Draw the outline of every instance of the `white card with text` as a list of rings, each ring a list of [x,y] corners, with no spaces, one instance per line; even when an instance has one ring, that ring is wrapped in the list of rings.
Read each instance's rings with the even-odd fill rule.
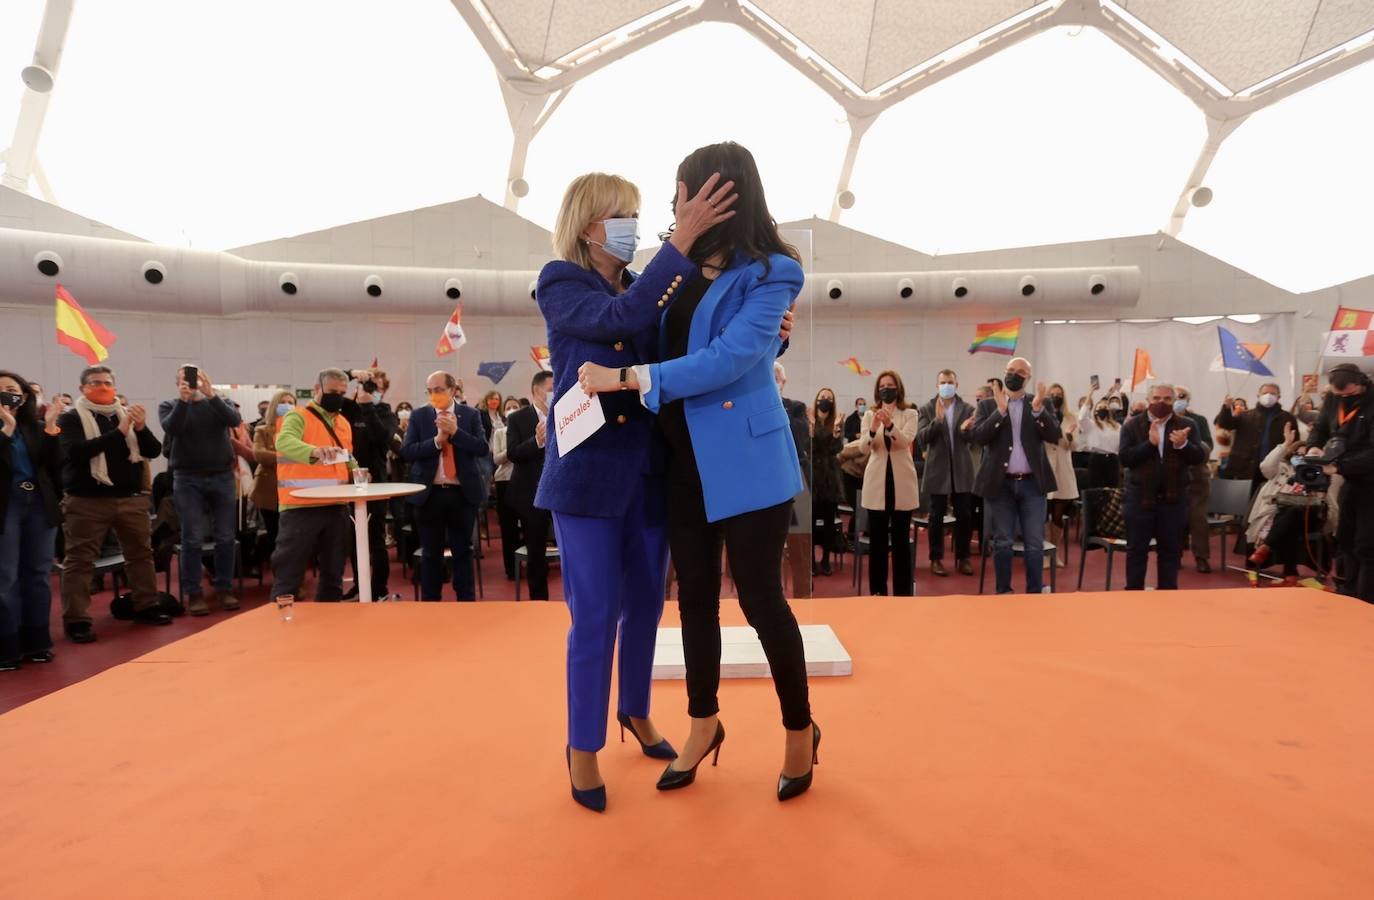
[[[570,388],[556,403],[553,410],[553,418],[556,425],[557,444],[560,455],[566,455],[602,427],[605,422],[605,413],[599,398],[585,393],[578,383],[574,383]]]

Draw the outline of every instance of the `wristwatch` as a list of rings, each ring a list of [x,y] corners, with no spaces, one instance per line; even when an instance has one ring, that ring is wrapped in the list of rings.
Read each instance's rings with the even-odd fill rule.
[[[628,389],[627,378],[627,367],[623,367],[619,369],[619,390],[624,390]]]

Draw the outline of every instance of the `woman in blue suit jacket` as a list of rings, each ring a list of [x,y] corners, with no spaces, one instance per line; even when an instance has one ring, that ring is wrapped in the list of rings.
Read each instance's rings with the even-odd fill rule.
[[[697,239],[689,255],[701,268],[702,276],[687,279],[671,298],[659,329],[659,362],[617,371],[592,358],[580,368],[579,379],[587,392],[638,389],[645,407],[659,414],[658,423],[668,444],[669,545],[679,580],[679,604],[692,729],[681,755],[665,771],[657,787],[665,791],[692,784],[698,764],[714,750],[717,760],[725,732],[718,719],[720,551],[724,544],[744,615],[757,632],[770,665],[786,731],[786,752],[777,794],[782,801],[808,789],[820,734],[811,718],[802,638],[782,588],[782,558],[792,514],[791,499],[804,487],[795,444],[772,370],[780,344],[776,325],[803,288],[803,273],[795,249],[783,242],[767,206],[753,155],[735,143],[724,143],[698,149],[681,163],[677,179],[691,189],[716,172],[736,183],[738,214]]]
[[[595,756],[605,743],[612,661],[618,633],[620,641],[618,720],[623,733],[629,727],[647,756],[669,760],[677,755],[649,720],[651,674],[658,624],[663,608],[667,558],[661,452],[654,453],[653,417],[632,392],[602,399],[607,424],[566,455],[559,451],[556,427],[547,426],[545,463],[534,505],[551,511],[561,555],[565,596],[572,620],[567,647],[568,759],[573,799],[587,808],[603,812],[607,799]],[[659,315],[681,283],[697,276],[697,266],[686,257],[698,235],[731,216],[731,185],[711,178],[691,200],[681,195],[674,234],[637,279],[625,271],[636,250],[639,192],[631,182],[598,172],[576,178],[565,194],[553,236],[559,259],[547,264],[540,273],[535,294],[547,327],[556,402],[576,382],[576,366],[587,359],[616,368],[655,360]]]

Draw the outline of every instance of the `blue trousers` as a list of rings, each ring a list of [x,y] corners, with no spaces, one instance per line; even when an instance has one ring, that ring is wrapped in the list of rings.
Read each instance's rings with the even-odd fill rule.
[[[49,525],[41,494],[36,491],[25,491],[12,486],[0,542],[0,660],[11,660],[25,653],[47,650],[52,647],[49,626],[51,606],[50,572],[53,560],[56,528]]]
[[[1012,582],[1013,544],[1018,534],[1022,539],[1026,572],[1026,593],[1039,594],[1042,588],[1043,547],[1045,525],[1047,514],[1047,499],[1032,478],[1017,480],[1006,478],[998,494],[984,499],[990,514],[992,529],[992,547],[997,594],[1008,594],[1013,592]]]
[[[619,633],[619,710],[633,718],[649,717],[651,678],[657,632],[664,604],[668,550],[666,526],[655,507],[662,507],[662,498],[649,496],[642,477],[625,515],[614,519],[553,513],[553,522],[560,553],[565,597],[572,621],[567,644],[567,689],[569,745],[574,749],[594,753],[604,746],[608,721],[611,671]],[[661,487],[651,481],[651,489],[661,494]]]
[[[235,566],[236,516],[237,512],[235,478],[232,470],[214,475],[197,475],[184,472],[174,472],[173,499],[181,527],[179,570],[179,580],[183,596],[201,593],[202,560],[205,522],[209,521],[215,546],[213,584],[217,593],[232,591]]]

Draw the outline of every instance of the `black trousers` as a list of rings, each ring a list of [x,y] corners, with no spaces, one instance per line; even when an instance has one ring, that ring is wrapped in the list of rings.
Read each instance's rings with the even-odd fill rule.
[[[532,600],[549,600],[547,548],[549,535],[552,528],[552,515],[549,511],[536,508],[519,510],[511,510],[517,518],[517,530],[523,534],[528,556],[526,568],[529,595]]]
[[[829,563],[831,551],[836,539],[836,520],[838,504],[832,502],[813,500],[813,543],[822,549],[822,560],[825,564]],[[821,523],[816,526],[815,522]]]
[[[892,559],[892,596],[911,596],[914,592],[910,530],[912,510],[881,511],[871,510],[868,512],[870,537],[870,594],[877,595],[887,595],[888,557],[890,551]]]
[[[1275,560],[1282,564],[1284,576],[1297,576],[1299,562],[1307,560],[1304,514],[1304,509],[1293,507],[1280,507],[1277,511],[1264,542],[1271,548]]]
[[[1347,480],[1340,493],[1340,517],[1337,530],[1337,537],[1341,552],[1344,578],[1343,594],[1357,597],[1367,603],[1374,603],[1374,495],[1374,491],[1359,489]]]
[[[690,717],[703,718],[718,714],[721,643],[719,617],[722,545],[726,552],[744,616],[758,635],[768,661],[787,730],[805,729],[811,721],[805,658],[799,627],[784,595],[782,580],[783,553],[792,516],[792,501],[708,524],[701,492],[673,478],[669,485],[668,535],[671,555],[679,583],[679,603]]]
[[[501,538],[503,562],[507,579],[514,579],[516,573],[515,550],[523,544],[521,534],[518,512],[510,506],[508,495],[509,481],[495,481],[496,507]]]
[[[451,570],[456,599],[463,601],[475,601],[475,586],[472,543],[478,507],[468,501],[460,487],[431,486],[424,503],[418,510],[416,518],[421,547],[421,600],[437,601],[442,598],[444,553],[446,547],[451,553]]]
[[[956,560],[962,561],[970,559],[970,545],[973,526],[972,494],[968,493],[955,493],[948,495],[932,495],[928,498],[930,502],[929,535],[929,558],[933,561],[942,560],[944,555],[944,518],[951,505],[956,519],[954,527],[954,551]]]
[[[1156,540],[1157,570],[1157,590],[1177,590],[1182,554],[1188,528],[1188,499],[1185,492],[1173,503],[1166,503],[1161,497],[1152,508],[1147,509],[1139,499],[1128,495],[1124,507],[1127,543],[1126,558],[1126,590],[1143,590],[1148,566],[1151,539]]]

